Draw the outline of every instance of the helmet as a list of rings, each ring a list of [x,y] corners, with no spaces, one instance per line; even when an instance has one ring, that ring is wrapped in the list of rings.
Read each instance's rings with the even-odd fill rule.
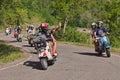
[[[41,26],[41,28],[48,29],[48,23],[43,23],[39,26]]]
[[[20,24],[18,27],[19,28],[21,28]]]
[[[96,26],[96,23],[94,22],[90,25],[92,26]]]
[[[34,27],[34,25],[31,25],[31,27]]]
[[[98,21],[98,25],[99,23],[102,24],[103,24],[103,21]]]

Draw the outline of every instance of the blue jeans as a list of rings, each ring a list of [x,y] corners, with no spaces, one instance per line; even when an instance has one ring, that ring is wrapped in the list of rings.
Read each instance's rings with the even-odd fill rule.
[[[100,48],[100,49],[104,50],[104,46],[106,48],[110,48],[110,43],[108,37],[104,36],[105,37],[99,37],[98,42],[99,40]]]

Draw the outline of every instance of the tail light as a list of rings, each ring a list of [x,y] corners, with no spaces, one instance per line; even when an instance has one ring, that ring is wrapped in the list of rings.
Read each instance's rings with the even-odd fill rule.
[[[45,50],[44,49],[43,57],[46,57],[47,55]]]

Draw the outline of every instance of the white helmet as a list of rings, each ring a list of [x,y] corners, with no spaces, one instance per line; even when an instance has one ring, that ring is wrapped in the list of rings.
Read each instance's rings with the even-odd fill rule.
[[[34,25],[31,25],[31,27],[34,27]]]
[[[103,21],[98,21],[98,25],[99,23],[102,24],[103,24]]]
[[[94,22],[90,25],[92,26],[96,26],[96,23]]]
[[[21,28],[20,24],[18,27]]]

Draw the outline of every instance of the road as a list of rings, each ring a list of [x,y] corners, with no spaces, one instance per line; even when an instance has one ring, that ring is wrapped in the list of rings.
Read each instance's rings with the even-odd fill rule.
[[[22,43],[20,42],[16,42],[16,39],[11,35],[7,36],[3,35],[0,35],[0,39],[10,42],[10,44],[11,44],[22,49],[25,53],[29,54],[30,57],[27,58],[20,63],[19,62],[0,69],[0,80],[120,80],[120,57],[112,54],[112,57],[108,58],[104,54],[103,57],[98,56],[98,54],[94,52],[94,50],[93,48],[78,46],[76,46],[68,44],[63,44],[59,43],[57,47],[57,52],[58,50],[59,55],[55,64],[51,66],[49,66],[47,70],[41,70],[40,66],[39,65],[39,61],[37,56],[36,51],[33,47],[29,47],[29,46],[26,40],[25,39]]]

